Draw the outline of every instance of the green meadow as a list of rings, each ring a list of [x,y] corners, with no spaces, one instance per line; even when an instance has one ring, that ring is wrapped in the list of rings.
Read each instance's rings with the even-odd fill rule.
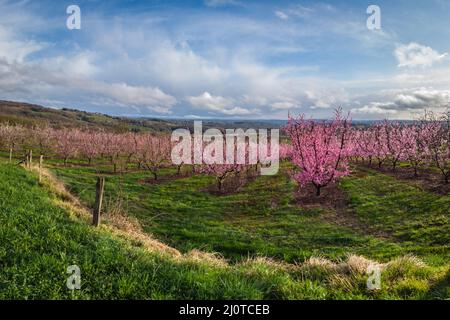
[[[52,175],[39,184],[36,172],[4,162],[0,166],[0,261],[2,268],[0,279],[0,299],[303,299],[450,299],[450,197],[427,191],[374,170],[354,166],[352,175],[343,179],[337,187],[345,199],[344,205],[337,208],[322,204],[306,205],[295,196],[298,187],[287,174],[290,165],[285,163],[276,176],[261,176],[250,180],[234,192],[224,194],[210,193],[207,187],[215,183],[212,177],[190,173],[190,169],[185,167],[180,177],[173,168],[162,169],[160,182],[154,184],[150,173],[134,169],[114,175],[107,163],[90,166],[73,160],[66,168],[53,160],[45,164]],[[99,174],[105,177],[104,221],[100,229],[90,226],[90,217],[74,213],[72,201],[77,201],[88,214],[94,203],[96,178]],[[139,232],[171,250],[157,249],[133,236],[132,231],[114,232],[114,216],[118,216],[139,226]],[[374,263],[381,265],[381,290],[367,290],[367,266]],[[82,289],[73,291],[66,288],[67,268],[77,264],[81,270]],[[56,191],[52,184],[63,182],[68,196]]]

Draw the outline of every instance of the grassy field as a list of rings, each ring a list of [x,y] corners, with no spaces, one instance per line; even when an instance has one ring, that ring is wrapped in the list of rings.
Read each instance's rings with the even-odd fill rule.
[[[111,169],[106,165],[93,168],[76,163],[66,168],[49,162],[52,173],[87,206],[93,206],[95,178],[100,172],[106,176],[106,209],[111,209],[121,201],[121,213],[136,218],[146,233],[179,250],[181,254],[171,254],[163,250],[149,250],[146,245],[134,239],[118,235],[107,222],[99,229],[91,228],[86,217],[82,219],[61,204],[64,200],[47,186],[38,184],[36,175],[16,166],[0,164],[0,230],[0,261],[2,268],[0,279],[0,298],[45,299],[99,298],[208,299],[417,299],[450,298],[449,197],[426,192],[378,172],[359,168],[339,185],[348,202],[344,212],[335,212],[329,207],[299,205],[295,198],[296,185],[283,173],[272,177],[259,177],[234,194],[214,195],[204,190],[215,181],[210,177],[197,175],[165,180],[157,184],[149,182],[150,174],[138,171],[125,174],[110,174]],[[368,291],[366,287],[366,267],[371,262],[361,256],[382,262],[382,290]],[[66,288],[66,267],[73,264],[79,265],[82,272],[82,290],[71,291]],[[174,169],[165,169],[162,176],[174,176]],[[207,252],[218,252],[222,258]]]
[[[300,206],[294,199],[296,184],[285,174],[259,177],[234,194],[216,195],[204,191],[214,178],[198,175],[177,179],[157,184],[147,183],[151,178],[147,172],[137,172],[120,175],[106,174],[111,171],[105,166],[102,173],[107,175],[106,195],[114,200],[119,197],[125,199],[124,211],[138,219],[146,231],[184,252],[194,248],[221,253],[228,259],[239,260],[248,256],[263,255],[290,262],[303,261],[311,256],[320,255],[334,259],[343,257],[348,253],[360,254],[376,259],[385,260],[406,253],[418,255],[430,263],[443,264],[450,259],[450,197],[428,193],[398,181],[386,175],[358,168],[354,175],[344,180],[339,187],[347,194],[349,212],[360,222],[356,225],[341,224],[330,217],[330,208]],[[65,184],[89,206],[93,206],[95,179],[99,168],[76,166],[69,169],[54,165],[52,169]],[[174,175],[175,171],[167,168],[163,175]],[[372,232],[368,232],[364,226],[370,226]],[[387,235],[380,238],[377,231]]]

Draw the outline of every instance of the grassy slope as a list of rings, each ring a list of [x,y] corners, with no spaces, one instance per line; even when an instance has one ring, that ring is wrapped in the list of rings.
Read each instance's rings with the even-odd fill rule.
[[[49,193],[37,185],[35,177],[16,167],[0,165],[1,222],[0,227],[0,261],[2,271],[0,277],[0,298],[16,299],[90,298],[198,298],[202,299],[227,298],[243,298],[286,297],[281,293],[277,294],[277,281],[290,281],[287,274],[281,275],[280,279],[269,280],[256,277],[247,277],[239,269],[227,271],[213,265],[192,263],[192,261],[177,262],[158,254],[150,254],[141,249],[134,247],[104,231],[91,228],[82,221],[70,216],[63,210],[55,206]],[[66,268],[73,264],[79,265],[82,271],[82,284],[83,290],[72,292],[66,289],[65,285],[67,277]]]
[[[274,298],[282,299],[365,298],[446,298],[450,293],[445,283],[449,280],[450,273],[446,269],[421,266],[412,259],[400,259],[386,265],[383,274],[383,289],[375,293],[365,290],[364,264],[365,260],[357,257],[343,264],[333,264],[325,260],[311,261],[302,265],[290,266],[260,259],[232,265],[209,259],[172,258],[161,253],[151,253],[138,244],[118,238],[104,228],[94,229],[56,205],[55,196],[36,183],[36,177],[17,167],[6,165],[0,165],[1,222],[0,227],[0,260],[2,271],[0,278],[0,298],[40,299],[101,298],[117,299],[122,298],[186,298],[213,299],[217,298],[234,299],[244,298],[251,299]],[[65,288],[67,265],[78,264],[82,271],[82,290],[73,292]]]
[[[422,266],[413,259],[405,258],[393,261],[383,268],[383,289],[378,292],[368,292],[365,288],[366,277],[364,273],[366,260],[355,256],[346,263],[336,264],[323,260],[312,260],[302,265],[291,266],[262,259],[231,265],[216,259],[192,259],[188,257],[174,258],[158,252],[151,253],[139,244],[116,237],[104,227],[95,229],[56,205],[56,196],[37,183],[35,176],[18,167],[0,164],[0,253],[0,298],[40,299],[101,298],[117,299],[122,298],[186,298],[213,299],[217,298],[234,299],[244,298],[251,299],[276,298],[280,299],[367,298],[449,298],[450,292],[446,284],[450,278],[449,269]],[[82,269],[82,290],[73,292],[65,288],[67,266],[77,264]]]

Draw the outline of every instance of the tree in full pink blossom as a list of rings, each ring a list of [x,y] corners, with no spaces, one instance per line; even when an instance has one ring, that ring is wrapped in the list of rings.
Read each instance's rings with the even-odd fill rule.
[[[331,121],[324,121],[306,120],[303,115],[297,118],[290,117],[288,123],[284,129],[291,139],[292,143],[292,153],[293,163],[301,170],[292,177],[302,186],[312,183],[316,190],[316,195],[319,196],[322,188],[344,176],[349,174],[348,162],[347,157],[350,152],[351,144],[349,131],[350,123],[348,117],[343,117],[341,109],[335,111],[335,118]]]
[[[450,116],[447,112],[440,117],[428,111],[425,115],[423,120],[427,123],[427,133],[425,137],[425,142],[427,146],[427,150],[432,164],[437,167],[443,176],[445,183],[448,183],[450,176]]]
[[[55,151],[63,160],[65,167],[69,158],[74,157],[78,154],[79,150],[80,135],[80,131],[77,129],[61,129],[59,130],[54,130],[52,133],[53,136],[52,139],[54,142],[53,147]]]
[[[158,178],[158,171],[164,164],[169,162],[171,153],[171,144],[170,137],[165,135],[154,135],[149,133],[145,133],[138,136],[136,141],[137,145],[137,156],[139,163],[141,163],[142,167],[150,171],[153,175],[155,180],[159,179]]]

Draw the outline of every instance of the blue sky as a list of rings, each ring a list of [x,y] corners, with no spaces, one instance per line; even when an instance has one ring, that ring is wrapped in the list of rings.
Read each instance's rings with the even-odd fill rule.
[[[178,1],[25,1],[0,1],[0,99],[31,102],[53,107],[70,107],[116,115],[191,118],[285,119],[289,111],[294,114],[304,113],[312,117],[328,118],[338,105],[351,112],[354,119],[412,119],[426,109],[442,111],[450,101],[450,1],[442,0],[405,1],[401,0],[379,1],[254,1],[232,0]],[[68,30],[66,26],[66,8],[73,3],[81,8],[81,30]],[[368,30],[366,9],[372,3],[381,8],[381,30]]]

